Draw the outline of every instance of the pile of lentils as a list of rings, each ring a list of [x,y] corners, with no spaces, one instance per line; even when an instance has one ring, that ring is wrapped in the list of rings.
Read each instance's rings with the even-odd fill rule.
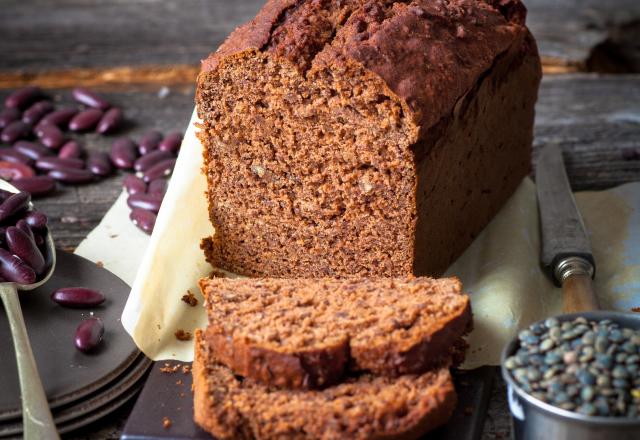
[[[152,232],[158,211],[166,190],[168,177],[172,172],[182,140],[182,133],[171,133],[165,136],[156,131],[150,131],[137,143],[127,137],[120,138],[113,143],[110,154],[98,151],[87,151],[78,135],[94,132],[103,135],[110,135],[122,128],[124,121],[124,112],[93,91],[80,87],[73,89],[72,96],[79,106],[57,108],[48,94],[38,87],[26,87],[13,92],[5,99],[4,106],[0,111],[0,141],[3,145],[0,149],[0,178],[9,181],[20,190],[28,193],[34,198],[52,194],[56,189],[56,182],[71,185],[91,183],[111,175],[114,167],[123,170],[136,172],[136,176],[127,175],[123,185],[129,193],[128,204],[131,209],[130,220],[148,235]],[[75,133],[75,137],[71,138],[68,133]]]
[[[640,413],[640,331],[621,327],[610,320],[592,321],[579,317],[572,321],[561,322],[555,318],[550,318],[541,323],[536,323],[519,333],[519,349],[505,361],[505,366],[522,389],[537,399],[560,408],[591,416],[624,417],[638,417]]]

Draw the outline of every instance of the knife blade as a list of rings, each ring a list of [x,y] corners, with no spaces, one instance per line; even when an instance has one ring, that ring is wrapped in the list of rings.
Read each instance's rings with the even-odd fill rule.
[[[598,309],[599,307],[592,285],[592,279],[595,273],[595,264],[588,235],[573,195],[566,172],[561,150],[555,145],[549,145],[540,152],[536,172],[536,182],[541,232],[541,265],[548,270],[556,283],[562,286],[564,295],[563,308],[565,312],[572,312]]]

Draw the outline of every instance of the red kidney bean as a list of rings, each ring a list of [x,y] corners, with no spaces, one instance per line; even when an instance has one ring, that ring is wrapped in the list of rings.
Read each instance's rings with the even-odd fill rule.
[[[0,275],[8,281],[24,284],[31,284],[35,282],[36,276],[35,271],[24,261],[7,250],[0,248]]]
[[[32,127],[28,124],[25,123],[20,120],[16,120],[8,124],[2,131],[0,137],[0,141],[11,144],[17,140],[21,139],[26,138],[31,134]]]
[[[0,203],[2,202],[12,195],[16,193],[0,189]]]
[[[130,208],[138,208],[147,210],[153,212],[157,214],[160,208],[162,201],[162,197],[157,195],[145,194],[136,194],[128,196],[127,203]]]
[[[87,167],[94,175],[103,177],[107,176],[111,174],[113,170],[109,155],[103,152],[92,152],[89,156],[87,162]]]
[[[13,108],[17,108],[21,110],[25,109],[32,103],[46,96],[39,87],[29,86],[15,91],[6,98],[4,103],[6,107]]]
[[[87,288],[79,287],[68,287],[66,288],[61,288],[54,291],[51,295],[51,299],[55,302],[63,306],[73,308],[86,308],[98,306],[105,301],[104,295],[99,291]]]
[[[143,181],[147,183],[153,180],[164,177],[169,176],[172,172],[176,162],[176,158],[164,160],[154,165],[150,168],[145,171],[142,177]]]
[[[112,145],[110,157],[112,162],[117,168],[124,169],[130,169],[133,167],[134,163],[138,156],[138,152],[135,143],[129,138],[124,137],[116,140]]]
[[[16,222],[15,228],[16,227],[26,234],[30,239],[34,240],[34,233],[24,219],[21,219]]]
[[[65,143],[61,148],[58,153],[58,157],[64,159],[72,158],[77,159],[81,158],[85,155],[85,150],[79,142],[74,140],[70,140]]]
[[[145,193],[147,189],[146,183],[139,178],[132,174],[130,174],[125,177],[123,181],[123,185],[126,190],[128,194],[132,194]]]
[[[157,216],[154,212],[148,211],[144,209],[134,208],[130,213],[130,218],[133,224],[146,233],[151,234],[154,228]]]
[[[27,110],[25,110],[22,116],[22,121],[29,124],[34,125],[40,121],[45,115],[51,112],[55,109],[54,105],[48,100],[39,101],[30,106]]]
[[[36,275],[41,275],[46,267],[44,257],[36,245],[32,233],[30,237],[24,231],[13,226],[11,226],[6,229],[6,241],[8,248],[13,254],[17,256],[30,266],[35,271]]]
[[[110,104],[96,93],[90,90],[85,88],[77,87],[72,91],[72,95],[74,99],[80,103],[90,107],[102,110],[107,110],[110,106]]]
[[[36,134],[40,140],[41,143],[48,148],[56,150],[64,143],[65,137],[63,133],[57,126],[50,124],[46,124],[44,125],[39,125],[36,130]]]
[[[65,168],[60,168],[49,171],[48,176],[61,182],[71,184],[80,184],[89,183],[94,180],[94,175],[90,171],[85,169]]]
[[[149,153],[137,159],[134,164],[134,170],[138,171],[143,172],[150,168],[154,165],[164,160],[170,159],[174,157],[171,152],[165,151],[156,150]]]
[[[0,160],[3,161],[22,164],[29,165],[33,164],[33,160],[29,157],[11,148],[0,148]]]
[[[103,115],[99,122],[97,126],[96,131],[101,134],[108,134],[113,132],[118,129],[121,125],[123,121],[123,113],[121,109],[116,107],[112,107]]]
[[[28,224],[30,228],[41,231],[47,229],[48,220],[47,216],[43,213],[39,211],[31,210],[24,216],[23,220]]]
[[[42,157],[49,156],[54,154],[51,150],[38,143],[25,141],[19,141],[15,143],[11,147],[20,153],[34,160],[37,160]]]
[[[77,349],[85,353],[93,350],[101,343],[104,333],[104,326],[103,322],[100,318],[94,317],[83,320],[79,325],[76,330],[74,342]]]
[[[183,137],[181,133],[175,132],[166,136],[159,144],[158,149],[164,151],[169,151],[175,154],[179,150],[182,142]]]
[[[51,124],[56,126],[60,128],[66,127],[71,119],[78,113],[78,110],[74,108],[61,108],[50,113],[43,117],[38,124],[38,126],[43,125]]]
[[[149,153],[157,149],[163,137],[161,133],[157,131],[148,131],[142,138],[139,143],[139,151],[140,155],[144,155]]]
[[[72,131],[79,132],[92,130],[100,120],[103,114],[101,110],[95,108],[91,108],[82,111],[73,117],[69,123],[68,128]]]
[[[29,178],[35,176],[35,172],[30,166],[20,163],[11,162],[5,161],[0,161],[0,178],[5,180],[14,182],[18,179]]]
[[[47,195],[51,193],[55,190],[55,180],[47,176],[34,176],[32,177],[25,177],[13,180],[11,183],[21,191],[29,193],[34,197],[38,197]]]
[[[15,193],[8,197],[5,201],[0,204],[0,222],[5,220],[23,211],[27,210],[30,200],[30,194],[26,192],[18,192],[20,193]]]
[[[18,109],[14,108],[5,108],[0,111],[0,130],[3,129],[12,122],[21,119],[21,113]]]
[[[148,186],[147,193],[153,195],[157,195],[161,197],[164,197],[167,187],[167,180],[163,178],[159,179],[156,179],[150,182]]]
[[[44,171],[48,171],[56,169],[68,168],[75,169],[82,169],[86,166],[84,160],[76,158],[44,157],[36,161],[35,166],[38,170]]]

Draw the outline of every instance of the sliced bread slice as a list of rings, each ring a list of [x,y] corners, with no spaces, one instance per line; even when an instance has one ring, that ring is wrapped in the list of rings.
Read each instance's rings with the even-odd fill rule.
[[[461,293],[461,284],[456,278],[438,279],[409,277],[400,279],[378,278],[340,279],[202,279],[200,286],[205,297],[209,323],[205,337],[218,360],[239,375],[252,378],[262,383],[285,388],[322,388],[339,382],[348,371],[364,371],[391,377],[406,374],[418,374],[436,366],[449,365],[454,354],[459,355],[461,338],[471,328],[471,312],[469,297]]]
[[[261,385],[250,379],[241,379],[235,376],[231,370],[217,362],[201,332],[197,330],[195,358],[193,365],[194,400],[194,419],[197,424],[220,440],[235,439],[414,439],[446,422],[451,415],[456,403],[456,395],[448,369],[444,368],[419,375],[404,375],[397,378],[377,377],[368,374],[349,378],[344,383],[322,390],[281,390]]]

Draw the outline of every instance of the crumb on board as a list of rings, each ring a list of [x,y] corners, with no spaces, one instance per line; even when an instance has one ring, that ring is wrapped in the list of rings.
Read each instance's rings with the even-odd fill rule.
[[[179,397],[183,398],[185,397],[185,393],[184,392],[180,392],[182,393],[179,393]]]
[[[179,378],[176,382],[176,385],[182,385],[183,383],[184,382],[180,379]]]
[[[187,304],[192,307],[194,307],[198,304],[198,300],[195,296],[191,291],[192,290],[187,290],[186,294],[182,296],[181,300]]]
[[[160,330],[162,329],[160,328],[162,328],[160,324],[156,324],[157,329]]]
[[[188,341],[192,339],[192,334],[189,332],[182,329],[178,329],[175,333],[176,340],[177,339],[181,341]]]
[[[191,371],[191,367],[188,365],[184,365],[182,368],[182,372],[185,374],[189,374]]]
[[[164,430],[170,428],[172,424],[171,420],[167,417],[163,417],[162,422]]]
[[[111,238],[115,238],[118,237],[118,234],[109,234],[110,239]]]
[[[172,366],[170,363],[164,363],[164,366],[159,369],[163,373],[176,373],[182,366],[182,364],[176,364]]]
[[[102,268],[104,267],[104,263],[102,261],[99,260],[95,263],[98,267]]]

